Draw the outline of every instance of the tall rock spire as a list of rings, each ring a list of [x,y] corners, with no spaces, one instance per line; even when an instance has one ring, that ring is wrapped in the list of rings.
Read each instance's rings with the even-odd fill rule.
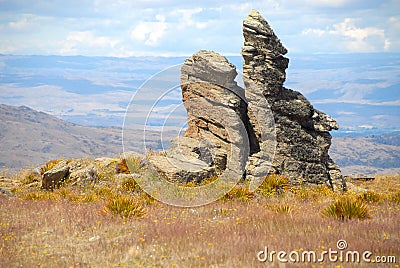
[[[253,146],[261,149],[249,157],[247,172],[248,176],[268,171],[265,167],[270,159],[267,149],[271,147],[271,139],[262,138],[272,132],[276,132],[276,149],[270,172],[277,173],[290,178],[292,182],[304,182],[323,183],[341,188],[345,187],[339,168],[328,155],[328,150],[331,144],[330,130],[339,128],[337,122],[328,115],[315,109],[307,99],[299,92],[283,87],[289,60],[283,56],[288,52],[264,18],[257,11],[252,10],[243,22],[243,33],[245,41],[242,50],[242,54],[244,59],[243,74],[244,83],[246,88],[245,95],[249,103],[249,119],[257,140],[250,141]],[[274,120],[274,127],[256,121],[255,115],[264,109],[271,109]],[[260,105],[262,99],[266,100],[268,107],[264,104]]]

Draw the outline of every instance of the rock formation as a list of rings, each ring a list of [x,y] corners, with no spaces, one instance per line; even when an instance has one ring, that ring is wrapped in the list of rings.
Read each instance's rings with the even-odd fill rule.
[[[331,144],[330,130],[339,128],[334,119],[320,111],[316,110],[302,94],[284,87],[285,73],[289,60],[283,56],[288,52],[263,17],[256,11],[252,11],[242,24],[245,42],[241,52],[244,59],[243,74],[245,89],[238,86],[235,80],[237,74],[236,69],[226,58],[214,52],[201,50],[187,59],[181,69],[181,85],[183,101],[188,114],[188,127],[184,136],[173,141],[171,149],[166,152],[166,156],[155,156],[150,159],[150,163],[162,174],[171,180],[183,182],[194,180],[201,180],[206,177],[223,174],[236,177],[246,177],[251,180],[256,178],[261,179],[272,172],[290,178],[292,183],[307,182],[325,184],[342,189],[345,186],[339,168],[328,155],[328,150]]]
[[[333,129],[338,129],[338,124],[334,119],[320,111],[316,110],[301,93],[283,87],[286,75],[285,73],[289,60],[283,56],[288,52],[266,21],[258,12],[253,10],[243,22],[243,30],[245,42],[241,52],[244,59],[243,78],[246,89],[246,97],[249,102],[257,104],[260,98],[265,98],[269,104],[274,117],[277,143],[275,155],[271,171],[289,178],[294,182],[302,181],[316,183],[336,184],[339,188],[344,187],[340,170],[339,168],[328,155],[328,150],[331,144],[331,136],[328,132]],[[261,150],[258,154],[263,155],[262,135],[258,128],[254,129]],[[250,125],[257,125],[254,121]],[[250,116],[250,121],[254,118]]]
[[[241,178],[243,176],[248,155],[248,142],[246,126],[244,122],[248,121],[246,112],[247,108],[244,95],[244,89],[238,86],[234,80],[237,75],[236,68],[224,57],[214,52],[202,50],[186,60],[181,69],[181,85],[183,101],[188,114],[188,128],[185,132],[184,137],[178,138],[173,141],[171,150],[166,152],[166,158],[161,156],[152,157],[150,161],[157,170],[167,178],[184,182],[201,179],[217,174]]]
[[[49,170],[46,171],[42,176],[42,183],[41,188],[51,190],[60,187],[63,183],[67,183],[73,185],[78,185],[82,186],[91,184],[99,180],[98,174],[99,170],[103,170],[111,165],[115,165],[116,160],[111,158],[97,158],[92,162],[86,159],[70,160],[62,160]]]

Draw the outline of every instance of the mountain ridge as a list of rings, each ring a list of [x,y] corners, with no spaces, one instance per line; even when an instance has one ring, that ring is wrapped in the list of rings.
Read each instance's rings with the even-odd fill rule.
[[[61,158],[66,157],[71,158],[89,156],[114,156],[122,152],[122,130],[118,128],[100,128],[81,126],[65,121],[43,112],[36,111],[26,106],[11,106],[0,104],[0,167],[5,167],[12,170],[41,164],[51,159]]]
[[[122,153],[122,129],[115,127],[94,127],[82,126],[62,120],[46,113],[37,111],[25,106],[12,106],[0,104],[0,169],[7,169],[13,173],[20,169],[40,165],[51,159],[89,157],[114,157]],[[400,132],[366,136],[348,136],[333,137],[330,152],[331,156],[339,165],[344,175],[355,174],[369,175],[378,174],[400,174]],[[148,135],[149,139],[146,143],[152,145],[154,149],[161,149],[156,146],[159,142],[155,136]],[[138,141],[132,140],[129,148],[139,148],[143,145]],[[137,135],[142,135],[142,130],[137,130]]]

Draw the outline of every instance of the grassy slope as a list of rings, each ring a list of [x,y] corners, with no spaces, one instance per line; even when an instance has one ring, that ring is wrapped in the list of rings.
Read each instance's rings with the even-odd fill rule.
[[[49,193],[35,188],[20,188],[14,191],[18,198],[0,197],[0,267],[170,267],[266,267],[257,260],[256,254],[266,246],[271,250],[299,251],[312,250],[320,252],[329,248],[336,250],[336,242],[340,239],[345,239],[349,246],[348,250],[370,251],[377,255],[393,255],[400,259],[400,240],[399,233],[400,207],[399,203],[400,176],[380,177],[371,182],[362,182],[360,186],[374,193],[372,198],[365,198],[371,219],[342,221],[322,216],[321,211],[335,200],[350,196],[361,198],[362,194],[349,192],[345,195],[332,192],[324,186],[312,187],[286,187],[284,193],[279,193],[266,187],[255,195],[239,190],[224,199],[202,207],[181,209],[156,202],[139,191],[135,191],[136,199],[145,206],[146,216],[139,218],[123,218],[105,212],[104,207],[110,198],[132,195],[133,184],[113,181],[114,187],[110,191],[110,186],[97,188],[91,186],[79,189],[67,186]],[[337,263],[345,267],[352,267],[348,264]],[[324,266],[333,265],[326,262]],[[393,199],[396,193],[397,201]]]

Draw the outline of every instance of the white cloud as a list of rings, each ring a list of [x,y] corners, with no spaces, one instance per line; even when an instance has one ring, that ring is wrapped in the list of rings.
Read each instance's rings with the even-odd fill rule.
[[[180,30],[186,29],[189,27],[199,29],[203,30],[209,26],[211,22],[211,20],[205,21],[196,21],[193,17],[194,15],[199,13],[203,11],[204,9],[199,7],[198,8],[188,9],[179,9],[170,13],[174,16],[178,15],[180,18],[179,22],[176,28]]]
[[[356,1],[352,0],[304,0],[302,1],[297,1],[299,2],[303,2],[304,5],[312,6],[317,7],[325,7],[334,8],[343,7],[352,3]]]
[[[20,30],[25,28],[29,26],[30,24],[27,17],[24,17],[18,21],[9,22],[8,25],[11,29],[16,30]]]
[[[386,51],[391,51],[392,49],[396,49],[400,48],[400,17],[396,17],[392,16],[387,19],[387,27],[388,25],[387,34],[388,37],[385,43],[385,47]]]
[[[62,54],[68,54],[77,53],[79,48],[82,49],[82,47],[91,48],[107,48],[114,49],[119,42],[120,41],[111,38],[102,36],[98,37],[93,34],[92,32],[88,31],[74,31],[69,33],[64,44],[63,48],[59,52]]]
[[[140,22],[131,32],[131,39],[144,42],[145,45],[150,46],[157,46],[160,40],[165,34],[168,27],[166,20],[164,15],[157,14],[156,17],[156,21],[152,21]]]
[[[344,115],[349,116],[356,115],[356,113],[355,112],[343,111],[339,111],[335,113],[339,115]]]
[[[292,52],[308,53],[323,52],[333,53],[354,51],[358,52],[381,51],[400,51],[400,33],[397,0],[368,1],[356,0],[306,0],[292,1],[286,0],[214,1],[144,0],[131,1],[127,0],[108,1],[104,0],[82,0],[80,5],[75,5],[73,1],[52,1],[37,0],[33,6],[25,1],[0,0],[0,39],[1,53],[30,54],[76,54],[92,56],[173,55],[190,54],[199,49],[209,49],[230,54],[239,54],[242,39],[241,22],[250,9],[258,9],[269,22],[286,47]],[[363,18],[361,20],[351,19],[351,17]]]
[[[356,22],[361,21],[353,18],[352,18],[345,18],[343,21],[332,25],[332,26],[325,29],[311,28],[306,29],[302,31],[302,35],[315,35],[319,37],[332,36],[340,37],[341,39],[336,40],[338,47],[343,46],[346,50],[341,52],[373,52],[386,50],[388,49],[389,41],[386,37],[383,29],[376,27],[356,27]]]
[[[46,23],[48,23],[49,19],[47,17],[39,16],[31,14],[18,14],[12,17],[11,17],[9,21],[5,23],[1,24],[0,22],[0,30],[13,33],[19,33],[17,32],[26,33],[27,31],[31,31],[34,30],[38,31],[40,26]]]

